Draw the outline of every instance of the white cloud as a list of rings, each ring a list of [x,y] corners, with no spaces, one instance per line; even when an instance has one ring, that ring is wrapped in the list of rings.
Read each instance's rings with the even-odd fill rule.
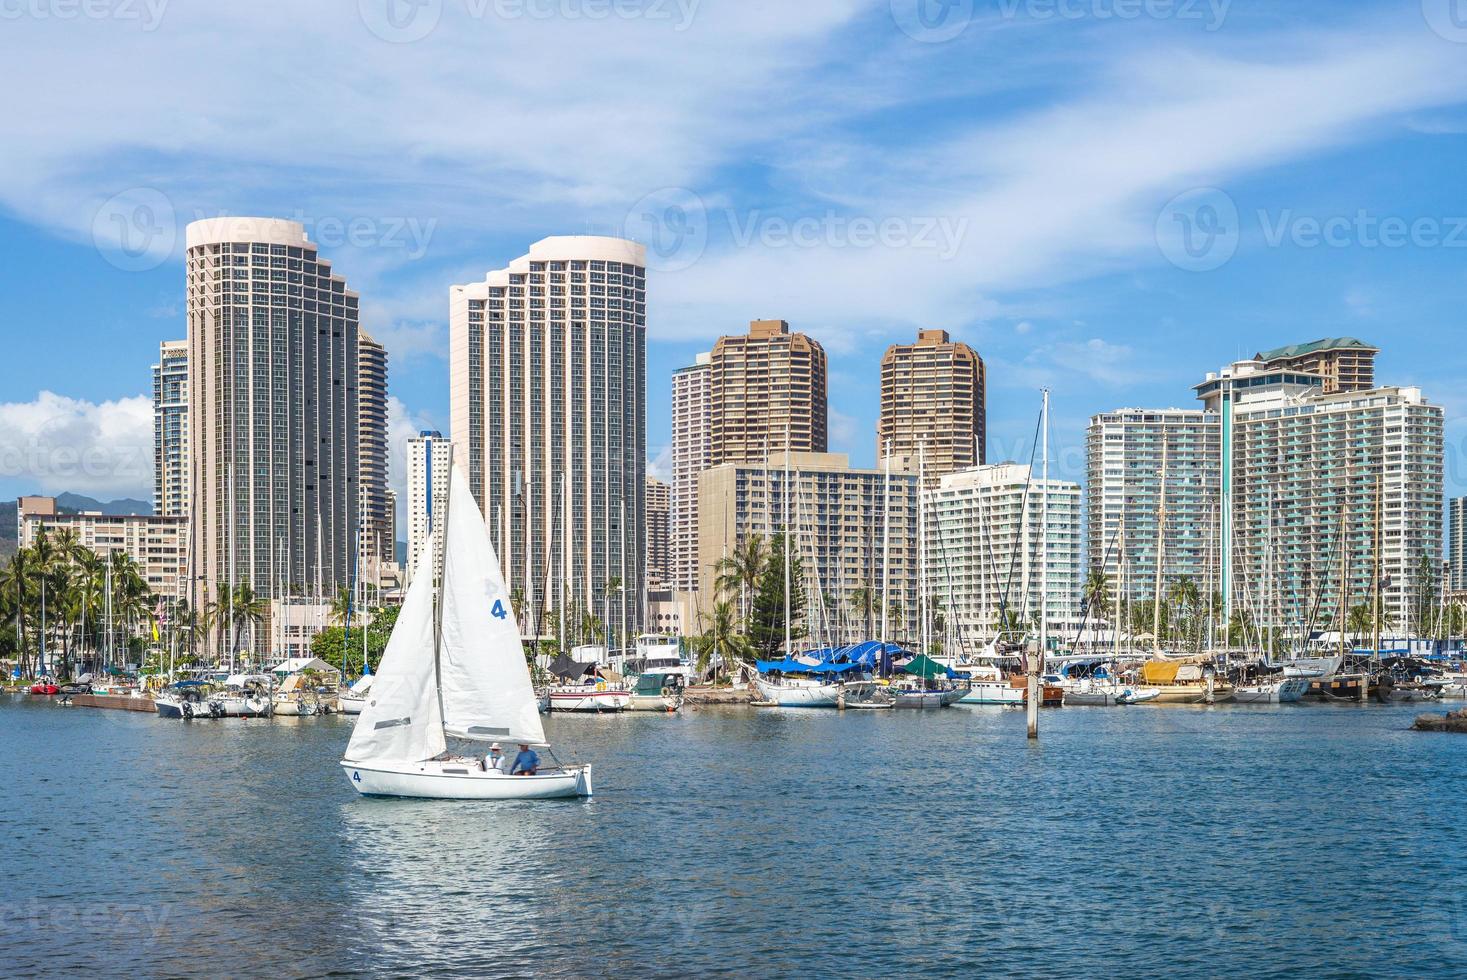
[[[397,396],[388,396],[389,487],[396,492],[398,500],[398,512],[399,536],[405,536],[407,491],[407,442],[422,431],[437,429],[426,414],[414,412]]]
[[[42,390],[34,401],[0,404],[0,478],[26,492],[57,493],[72,491],[104,499],[123,497],[151,499],[153,482],[153,405],[146,395],[95,404]]]

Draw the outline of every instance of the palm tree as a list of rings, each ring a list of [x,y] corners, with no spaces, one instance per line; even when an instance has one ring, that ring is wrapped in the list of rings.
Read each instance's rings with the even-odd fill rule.
[[[873,624],[874,614],[879,604],[879,598],[875,589],[867,586],[859,586],[851,591],[848,601],[854,611],[863,616],[866,626],[866,639],[872,638],[875,633]]]
[[[234,588],[228,612],[229,625],[232,632],[231,645],[231,657],[238,654],[241,635],[246,626],[255,634],[268,622],[270,604],[267,598],[257,596],[247,582]]]
[[[1108,575],[1101,569],[1093,569],[1088,575],[1083,588],[1083,597],[1090,613],[1095,616],[1104,615],[1110,604]]]
[[[29,656],[24,642],[26,622],[25,612],[29,594],[29,583],[33,573],[32,552],[28,549],[19,549],[11,557],[10,561],[0,573],[0,591],[6,598],[8,610],[14,615],[18,653],[23,674],[30,675]]]
[[[741,544],[736,542],[733,551],[715,564],[715,594],[722,596],[738,595],[739,599],[739,620],[746,628],[752,599],[757,590],[767,561],[763,536],[757,532],[748,536]]]
[[[339,586],[336,594],[332,599],[329,610],[329,619],[331,623],[344,629],[348,628],[353,617],[354,608],[352,595],[350,589],[346,586]]]
[[[733,663],[750,659],[753,653],[746,636],[736,630],[736,615],[732,603],[725,600],[714,603],[708,628],[695,640],[697,655],[697,665],[700,675],[706,670],[714,654],[718,654],[726,668]]]

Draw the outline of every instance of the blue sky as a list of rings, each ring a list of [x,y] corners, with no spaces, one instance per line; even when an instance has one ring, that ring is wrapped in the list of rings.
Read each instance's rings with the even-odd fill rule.
[[[219,5],[195,0],[26,0],[3,8],[0,61],[7,92],[0,166],[0,324],[0,494],[71,489],[106,497],[150,492],[149,368],[160,340],[183,336],[182,225],[199,216],[258,214],[300,218],[363,300],[364,325],[391,349],[395,433],[447,425],[447,288],[502,266],[545,234],[626,233],[650,243],[648,441],[655,459],[666,447],[669,372],[752,318],[783,318],[822,341],[831,354],[832,448],[872,461],[878,362],[885,345],[937,326],[974,345],[989,364],[989,458],[1026,457],[1042,384],[1053,388],[1056,470],[1078,478],[1086,417],[1122,406],[1189,405],[1203,372],[1260,349],[1332,335],[1357,335],[1382,347],[1378,378],[1421,387],[1448,412],[1448,492],[1467,493],[1463,323],[1467,302],[1467,1],[1293,3],[1286,0],[807,0],[389,0]]]

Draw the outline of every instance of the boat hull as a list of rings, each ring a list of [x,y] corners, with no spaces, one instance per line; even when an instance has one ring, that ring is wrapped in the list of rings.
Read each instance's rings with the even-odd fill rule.
[[[362,765],[343,760],[340,764],[349,782],[361,795],[426,799],[479,800],[533,800],[587,797],[592,796],[591,765],[527,776],[511,776],[492,770],[483,770],[473,763],[460,760],[424,762],[398,768],[382,764]]]
[[[958,703],[968,692],[961,688],[941,691],[894,691],[894,707],[899,708],[939,708]]]
[[[352,715],[360,715],[367,701],[366,696],[359,696],[343,694],[338,697],[338,711],[343,714]]]
[[[1018,706],[1024,703],[1025,693],[1023,689],[1014,687],[1006,681],[974,681],[966,693],[959,699],[958,704],[1010,705]]]
[[[1142,697],[1131,703],[1139,703],[1143,700],[1158,704],[1198,704],[1209,703],[1209,695],[1203,686],[1190,684],[1177,684],[1175,685],[1137,685],[1133,690]],[[1219,685],[1214,688],[1211,697],[1211,703],[1218,703],[1232,699],[1233,689],[1229,686]]]
[[[602,713],[623,711],[627,709],[631,699],[630,692],[623,690],[551,690],[549,697],[549,711],[557,712]]]
[[[755,685],[764,701],[780,707],[837,707],[841,685],[836,683],[826,684],[813,683],[809,684],[779,684],[761,677],[754,680]]]
[[[658,712],[669,713],[677,711],[681,706],[682,701],[681,697],[664,695],[643,695],[631,694],[626,710],[641,712]]]
[[[1299,701],[1310,688],[1309,679],[1302,676],[1292,676],[1281,682],[1256,685],[1246,685],[1235,688],[1232,699],[1235,703],[1246,704],[1272,704],[1291,703]]]

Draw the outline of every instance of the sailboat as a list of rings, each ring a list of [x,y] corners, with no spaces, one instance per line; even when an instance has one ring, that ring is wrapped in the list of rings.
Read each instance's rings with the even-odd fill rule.
[[[444,532],[441,595],[435,607],[433,592],[433,548],[425,549],[341,764],[352,786],[363,795],[445,799],[508,800],[591,796],[591,765],[550,765],[531,775],[512,776],[484,764],[482,757],[451,754],[449,740],[468,743],[498,742],[546,747],[543,729],[508,592],[482,516],[461,471],[451,466]]]

